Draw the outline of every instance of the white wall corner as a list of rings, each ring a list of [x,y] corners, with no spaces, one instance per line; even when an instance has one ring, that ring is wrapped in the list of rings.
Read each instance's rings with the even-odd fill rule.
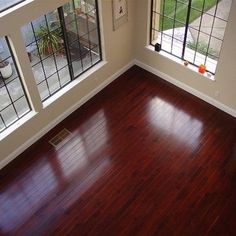
[[[123,67],[106,79],[106,80],[80,100],[75,104],[69,108],[63,113],[54,120],[48,124],[45,128],[41,130],[22,145],[9,155],[0,162],[0,169],[1,169],[18,156],[24,151],[38,140],[53,128],[67,117],[85,103],[99,92],[102,90],[121,75],[129,69],[134,65],[134,59],[127,64],[127,65]]]
[[[156,75],[162,79],[182,89],[199,98],[210,104],[223,111],[229,114],[234,117],[236,117],[236,110],[233,109],[218,101],[191,87],[164,73],[159,70],[148,65],[136,59],[134,60],[134,64],[155,75]]]

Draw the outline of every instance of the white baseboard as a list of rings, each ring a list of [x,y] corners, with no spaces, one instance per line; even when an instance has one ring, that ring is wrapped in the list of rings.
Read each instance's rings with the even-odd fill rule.
[[[164,73],[138,60],[134,60],[134,64],[144,69],[157,76],[184,90],[205,101],[210,104],[227,113],[234,117],[236,117],[236,110],[233,109],[208,96],[189,86],[183,83]]]
[[[134,61],[132,61],[125,66],[112,75],[100,85],[93,90],[87,95],[80,100],[79,101],[64,112],[54,120],[48,124],[45,128],[41,130],[31,138],[4,159],[0,162],[0,169],[1,169],[18,156],[29,147],[43,136],[54,127],[67,117],[85,103],[99,92],[116,79],[134,65]]]
[[[231,115],[231,116],[236,117],[236,111],[229,107],[212,98],[185,84],[158,70],[138,60],[133,60],[125,66],[116,72],[100,85],[89,93],[88,95],[84,97],[79,101],[68,109],[58,117],[47,125],[46,127],[39,132],[18,148],[4,159],[0,163],[0,169],[1,169],[18,156],[30,146],[38,140],[54,127],[85,103],[108,85],[117,78],[134,65],[136,65],[150,72],[184,90],[190,93],[212,105]]]

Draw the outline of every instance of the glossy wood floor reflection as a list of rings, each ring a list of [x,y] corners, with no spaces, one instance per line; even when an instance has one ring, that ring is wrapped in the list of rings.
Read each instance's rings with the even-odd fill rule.
[[[145,71],[137,67],[133,67],[104,90],[70,116],[38,142],[0,172],[0,235],[143,235],[168,235],[236,235],[236,119]],[[71,133],[62,146],[55,149],[47,142],[64,128],[68,129]]]

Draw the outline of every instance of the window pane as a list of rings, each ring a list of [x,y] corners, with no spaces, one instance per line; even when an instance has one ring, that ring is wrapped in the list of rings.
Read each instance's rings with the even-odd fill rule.
[[[9,43],[3,36],[0,40],[0,98],[1,96],[0,103],[0,133],[16,121],[18,120],[24,115],[30,111],[30,107],[27,100],[17,69],[11,53]],[[19,102],[23,100],[25,101],[23,103]]]
[[[215,19],[213,29],[212,31],[212,35],[217,38],[223,40],[224,35],[226,27],[227,22],[224,21],[220,19],[216,18]]]
[[[192,8],[193,8],[197,10],[202,11],[203,7],[203,2],[205,1],[201,0],[199,1],[192,1]]]
[[[174,27],[174,19],[165,17],[163,19],[163,31],[166,30],[175,28]]]
[[[188,61],[197,66],[200,64],[211,64],[214,66],[208,66],[209,70],[214,73],[223,39],[232,0],[208,0],[210,1],[202,0],[195,1],[181,0],[152,0],[152,14],[151,18],[152,22],[152,27],[150,37],[151,44],[154,45],[157,43],[161,44],[161,49],[177,57]]]
[[[38,18],[22,28],[22,32],[25,42],[27,52],[29,56],[29,60],[31,64],[36,83],[37,84],[42,101],[46,100],[48,98],[53,94],[62,88],[62,84],[59,82],[58,71],[69,64],[66,53],[65,43],[60,19],[57,9],[51,12]],[[30,41],[28,38],[29,34],[31,36]],[[63,86],[66,84],[64,82]]]
[[[66,33],[68,38],[69,44],[69,55],[72,61],[73,72],[74,77],[76,77],[84,71],[88,69],[93,66],[93,58],[94,54],[93,48],[100,47],[100,43],[97,16],[97,12],[95,8],[96,5],[94,0],[81,1],[77,0],[74,0],[69,3],[63,6],[65,18],[66,28]],[[101,60],[101,56],[99,55],[101,50],[99,48],[97,55],[96,60]]]
[[[13,6],[14,6],[19,3],[25,1],[23,0],[0,0],[0,12],[1,12]]]
[[[218,0],[212,0],[208,1],[210,0],[206,1],[206,0],[204,2],[205,6],[204,4],[204,12],[208,12],[208,14],[213,14],[213,15],[215,14],[215,10],[217,2],[221,2]]]
[[[213,37],[212,36],[210,41],[209,48],[209,52],[208,52],[212,57],[212,58],[217,60],[219,57],[220,52],[222,44],[222,40],[217,39]]]
[[[228,18],[232,2],[232,0],[229,0],[225,1],[220,1],[218,4],[218,5],[216,13],[216,17],[217,17],[226,21],[228,20]]]
[[[22,27],[22,33],[29,59],[42,102],[58,91],[72,80],[101,60],[101,54],[99,28],[96,5],[96,0],[90,0],[82,1],[80,0],[72,0],[61,7],[42,16],[34,20],[28,24]]]
[[[205,33],[209,35],[211,34],[211,32],[213,25],[214,21],[214,17],[206,14],[203,14],[202,19],[200,30],[200,31]]]
[[[185,24],[186,22],[188,7],[188,5],[180,2],[178,2],[177,5],[176,14],[175,12],[176,17],[177,18],[175,18],[177,22],[176,21],[176,26],[180,26],[178,24],[180,23],[178,22],[183,23]],[[180,13],[181,10],[181,15]]]

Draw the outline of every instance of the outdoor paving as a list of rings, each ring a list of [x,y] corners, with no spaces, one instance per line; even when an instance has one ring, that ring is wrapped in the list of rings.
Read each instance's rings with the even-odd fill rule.
[[[211,35],[211,31],[212,29],[212,35],[215,37],[221,39],[219,40],[215,39],[212,39],[211,42],[210,47],[219,54],[219,53],[221,46],[221,40],[223,40],[224,34],[226,27],[227,21],[229,14],[232,1],[233,0],[221,0],[218,4],[218,6],[216,10],[216,6],[212,7],[212,8],[202,15],[202,20],[201,17],[200,17],[194,21],[190,24],[190,32],[192,37],[194,41],[196,41],[198,37],[198,33],[199,29],[206,34],[202,34],[200,33],[199,37],[199,41],[208,44],[209,40],[209,36],[205,35],[207,34]],[[215,13],[218,18],[214,18]],[[214,26],[213,31],[212,28],[212,24],[214,24]],[[217,19],[220,18],[222,19]]]
[[[232,0],[221,0],[218,5],[216,13],[217,17],[226,20],[215,19],[214,24],[214,28],[212,32],[213,36],[222,39],[218,40],[211,37],[210,50],[214,50],[214,55],[218,55],[220,51],[223,38],[226,26],[226,21],[228,18],[229,13]],[[162,49],[175,55],[181,58],[182,56],[183,41],[185,33],[185,27],[176,28],[163,31],[153,43],[162,43]],[[214,74],[217,66],[217,61],[209,57],[207,57],[200,53],[196,52],[191,49],[187,47],[185,51],[184,58],[190,62],[197,64],[195,65],[205,64],[208,70]],[[207,45],[209,41],[209,36],[205,35],[211,33],[213,18],[216,9],[216,5],[209,10],[203,14],[202,18],[201,27],[201,31],[207,34],[199,33],[199,40],[200,42],[204,41]],[[200,17],[191,23],[187,35],[187,42],[191,42],[193,43],[197,41],[201,17]],[[174,37],[174,39],[171,38]]]

